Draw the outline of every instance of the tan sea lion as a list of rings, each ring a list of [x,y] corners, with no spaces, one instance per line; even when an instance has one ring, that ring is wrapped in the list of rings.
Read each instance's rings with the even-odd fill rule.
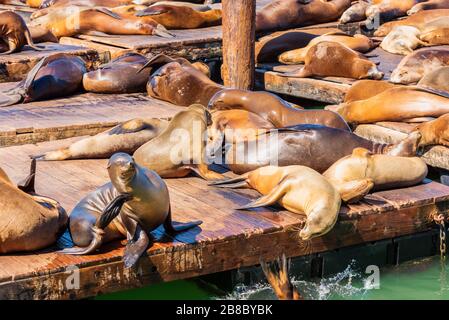
[[[263,7],[256,15],[256,32],[263,32],[286,29],[311,25],[334,21],[338,19],[345,10],[349,8],[351,4],[351,0],[332,0],[328,1],[316,0],[275,0]]]
[[[418,125],[414,130],[417,131],[421,134],[422,137],[419,146],[422,147],[434,145],[441,145],[449,147],[449,113],[448,113],[432,121],[426,122]]]
[[[424,25],[421,29],[420,39],[425,42],[427,46],[445,45],[449,44],[449,20],[447,16],[443,18],[439,18],[432,21]]]
[[[238,209],[244,210],[273,205],[276,203],[291,212],[298,214],[305,214],[307,218],[304,228],[299,233],[299,237],[303,240],[309,240],[323,235],[329,232],[334,226],[337,220],[340,209],[341,199],[337,190],[320,174],[314,170],[304,166],[297,165],[284,167],[268,166],[260,168],[233,179],[218,182],[213,184],[218,187],[228,187],[251,188],[256,190],[262,194],[262,197]]]
[[[417,13],[417,12],[425,10],[444,9],[449,9],[449,1],[447,0],[427,0],[429,1],[421,2],[412,7],[407,13],[408,15],[412,15]]]
[[[121,152],[131,154],[144,144],[160,134],[168,126],[168,121],[157,119],[134,119],[125,122],[97,135],[85,138],[75,142],[69,146],[58,150],[46,152],[45,154],[33,157],[38,160],[52,161],[76,159],[105,159],[111,157],[114,153]]]
[[[361,80],[357,81],[350,87],[345,96],[344,101],[345,103],[349,103],[355,101],[364,100],[372,97],[388,89],[395,87],[396,85],[385,81],[371,80]]]
[[[449,66],[449,48],[441,47],[437,48],[424,48],[417,50],[403,58],[402,60],[396,68],[391,74],[390,81],[394,83],[407,84],[417,83],[426,73],[431,72],[443,66]]]
[[[143,10],[136,12],[136,16],[141,17],[150,17],[167,28],[168,29],[192,29],[201,28],[219,25],[221,24],[222,17],[222,13],[221,9],[213,9],[206,11],[199,11],[187,6],[162,4],[158,5],[153,5]]]
[[[266,278],[269,283],[270,284],[279,300],[303,300],[301,295],[298,291],[296,287],[291,283],[289,276],[289,265],[286,258],[285,254],[283,254],[281,259],[269,264],[261,260],[260,263],[261,267]]]
[[[211,124],[210,112],[203,106],[195,103],[185,110],[180,112],[173,117],[168,126],[160,135],[140,147],[134,154],[134,158],[138,164],[154,171],[164,178],[177,178],[184,177],[193,172],[205,179],[218,179],[222,177],[221,175],[209,170],[206,161],[205,153],[207,126]]]
[[[340,32],[331,33],[320,36],[316,38],[312,39],[306,47],[289,51],[282,53],[279,57],[279,62],[286,64],[299,64],[304,63],[307,53],[310,48],[318,43],[325,41],[333,42],[337,42],[344,45],[353,50],[363,53],[367,52],[373,49],[375,46],[374,42],[369,38],[363,35],[359,34],[352,36],[340,31]]]
[[[142,22],[141,19],[122,17],[106,8],[66,7],[68,8],[57,9],[42,17],[34,21],[33,26],[43,26],[53,33],[58,38],[65,37],[69,37],[81,34],[96,35],[102,36],[109,35],[155,35],[163,37],[174,37],[161,25],[151,19],[146,19]]]
[[[98,93],[123,93],[144,92],[150,75],[152,70],[151,68],[146,68],[140,72],[139,72],[148,61],[146,57],[137,53],[132,52],[128,52],[114,59],[110,62],[101,66],[96,70],[86,73],[83,78],[83,86],[86,91]]]
[[[224,159],[220,159],[217,154],[207,154],[211,158],[225,165],[234,173],[241,174],[269,165],[287,166],[292,165],[301,165],[309,167],[319,172],[323,172],[338,160],[345,156],[350,155],[355,148],[362,147],[376,153],[404,156],[415,156],[419,140],[415,137],[410,137],[395,145],[378,144],[358,136],[348,131],[317,125],[298,125],[291,127],[273,130],[259,134],[255,140],[229,144],[224,146],[225,153]],[[231,137],[226,137],[226,141],[232,141]]]
[[[428,171],[427,165],[421,158],[415,157],[402,157],[386,155],[374,154],[363,148],[356,148],[351,155],[339,160],[328,169],[323,175],[339,192],[343,201],[351,203],[360,201],[365,196],[372,190],[382,190],[396,188],[403,188],[413,186],[419,184],[426,178]]]
[[[167,101],[180,106],[188,106],[197,103],[207,106],[211,97],[217,92],[224,88],[210,79],[204,72],[204,66],[198,67],[184,59],[180,60],[178,59],[172,62],[165,63],[166,61],[161,62],[162,66],[158,69],[156,69],[154,60],[149,62],[147,66],[153,65],[153,70],[157,70],[151,74],[147,87],[147,92],[149,96],[162,100]]]
[[[368,1],[360,0],[351,5],[351,7],[345,11],[344,11],[339,20],[340,23],[344,24],[352,22],[357,22],[366,19],[366,11],[370,4]]]
[[[425,89],[428,91],[433,92],[440,95],[449,97],[449,66],[441,67],[425,74],[425,76],[418,82],[417,86]]]
[[[256,62],[277,62],[280,53],[305,47],[313,39],[321,35],[332,32],[339,32],[340,30],[336,28],[312,28],[308,29],[302,29],[282,31],[275,32],[260,38],[256,41],[255,49]]]
[[[110,158],[108,165],[108,172],[111,181],[89,194],[79,202],[70,214],[69,227],[63,238],[59,242],[60,246],[69,247],[74,244],[80,248],[63,249],[60,253],[80,255],[92,253],[106,242],[126,236],[128,240],[124,254],[124,263],[126,268],[133,267],[152,242],[151,232],[163,224],[166,233],[173,235],[200,225],[201,220],[174,226],[172,222],[170,200],[168,189],[165,183],[155,172],[142,167],[135,163],[132,157],[123,153],[117,153]]]
[[[33,160],[31,167],[31,172],[24,185],[20,187],[15,186],[8,177],[6,173],[0,168],[0,254],[5,254],[15,252],[40,250],[47,247],[55,243],[58,237],[64,229],[67,223],[67,215],[64,209],[55,200],[34,194],[34,181],[36,164]]]
[[[351,78],[356,79],[370,78],[378,80],[383,79],[383,73],[378,70],[375,63],[369,60],[359,53],[339,43],[326,41],[323,41],[311,47],[307,52],[305,59],[305,65],[297,70],[289,73],[280,74],[281,76],[296,77],[302,78],[315,76],[322,77],[326,77],[330,76]]]
[[[257,92],[234,89],[224,89],[213,96],[208,105],[208,109],[212,111],[217,110],[242,109],[256,114],[260,116],[264,119],[272,123],[275,127],[280,128],[300,124],[319,124],[344,130],[350,130],[346,122],[339,116],[335,113],[323,110],[303,110],[293,107],[286,101],[271,93],[263,91]]]
[[[82,80],[83,76],[87,71],[86,65],[82,58],[73,55],[62,53],[57,53],[42,59],[34,66],[28,74],[26,79],[22,81],[15,87],[5,92],[0,93],[0,107],[12,105],[21,102],[26,103],[34,101],[43,100],[67,96],[75,93],[82,89]]]
[[[429,10],[421,11],[413,15],[401,20],[393,21],[382,24],[374,33],[374,36],[379,37],[383,37],[387,35],[395,26],[406,25],[416,27],[419,29],[429,22],[437,18],[443,17],[447,17],[449,14],[449,9],[438,9],[434,10]]]
[[[45,0],[26,0],[25,4],[30,7],[33,8],[39,8]]]
[[[377,20],[383,22],[390,21],[396,18],[407,15],[407,11],[411,9],[414,5],[425,0],[383,0],[382,2],[369,6],[366,10],[367,21],[372,22]]]
[[[383,40],[379,46],[386,51],[391,53],[396,54],[406,55],[412,53],[417,47],[426,45],[427,44],[419,39],[420,34],[420,30],[418,28],[410,26],[395,26],[391,31]]]
[[[410,119],[424,117],[438,117],[449,112],[449,98],[428,92],[428,90],[412,87],[401,86],[389,89],[369,99],[340,104],[335,110],[348,122],[355,124],[373,123],[384,121],[406,121]]]
[[[12,11],[4,11],[0,13],[0,42],[2,42],[8,46],[8,50],[0,53],[0,55],[4,55],[9,54],[16,52],[21,51],[26,44],[33,49],[39,51],[43,49],[35,46],[29,30],[25,22],[21,16],[16,13]]]

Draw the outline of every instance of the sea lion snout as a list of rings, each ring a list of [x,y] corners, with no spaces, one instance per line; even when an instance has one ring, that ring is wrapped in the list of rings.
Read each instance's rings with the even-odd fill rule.
[[[109,159],[107,168],[109,169],[115,167],[124,169],[128,169],[134,166],[134,162],[133,158],[129,155],[125,153],[116,153]]]
[[[384,73],[378,70],[376,66],[374,66],[370,68],[368,72],[368,78],[370,78],[376,80],[380,80],[384,77]]]

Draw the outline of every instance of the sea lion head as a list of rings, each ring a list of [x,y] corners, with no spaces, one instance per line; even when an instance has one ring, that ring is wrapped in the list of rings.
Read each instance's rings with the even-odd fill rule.
[[[110,179],[115,188],[121,193],[129,193],[131,188],[130,187],[130,183],[136,174],[136,164],[131,156],[125,153],[115,153],[109,160],[107,167]]]
[[[299,236],[302,240],[307,241],[312,239],[323,235],[328,233],[332,229],[336,223],[339,215],[331,215],[322,213],[323,210],[327,210],[327,208],[318,208],[308,215],[306,224],[303,229],[299,232]]]
[[[177,75],[182,73],[182,65],[177,62],[172,62],[164,65],[155,71],[151,76],[147,85],[147,91],[150,96],[157,98],[163,97],[170,96],[170,92],[172,91],[171,84],[171,79]]]
[[[355,59],[353,65],[353,70],[355,70],[354,75],[357,75],[359,79],[366,78],[377,80],[381,80],[383,78],[384,74],[383,72],[379,71],[375,63],[369,60],[365,59]]]
[[[435,45],[444,44],[445,40],[448,38],[449,34],[449,28],[439,28],[441,29],[432,30],[428,32],[424,32],[420,35],[420,39],[425,42],[429,45]]]

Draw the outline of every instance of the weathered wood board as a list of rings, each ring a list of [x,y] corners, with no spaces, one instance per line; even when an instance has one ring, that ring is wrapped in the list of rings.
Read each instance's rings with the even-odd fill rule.
[[[413,129],[415,125],[406,123],[386,122],[381,122],[374,124],[360,125],[356,128],[355,133],[370,140],[380,143],[397,143],[406,137]],[[425,148],[422,157],[427,164],[434,167],[449,170],[449,148],[439,145]]]
[[[40,43],[39,46],[46,50],[41,51],[37,51],[25,46],[23,51],[7,55],[0,56],[0,82],[10,82],[23,80],[31,69],[44,57],[58,53],[65,53],[79,56],[84,59],[88,68],[96,67],[102,63],[106,62],[109,58],[109,56],[100,55],[96,50],[91,49],[79,46],[67,45],[52,43]]]
[[[171,196],[172,209],[175,221],[204,220],[203,226],[170,238],[158,230],[153,233],[158,240],[148,251],[148,256],[141,259],[137,269],[125,270],[122,263],[123,245],[117,242],[104,246],[98,254],[86,256],[67,256],[55,253],[52,248],[39,253],[6,255],[0,256],[0,299],[76,299],[137,287],[156,282],[189,278],[258,264],[260,258],[271,260],[283,253],[290,257],[306,255],[352,245],[400,236],[428,230],[433,227],[430,216],[437,213],[447,213],[449,206],[449,187],[428,181],[422,185],[405,189],[381,192],[370,195],[361,203],[342,208],[338,222],[333,231],[323,237],[312,240],[308,246],[300,242],[294,229],[303,226],[304,217],[272,208],[263,208],[252,211],[240,211],[233,209],[248,202],[258,196],[256,192],[245,190],[224,190],[208,187],[206,182],[196,177],[167,180]],[[37,192],[58,199],[69,212],[81,197],[107,181],[106,160],[79,160],[60,162],[38,162],[36,181]],[[39,153],[63,146],[79,138],[32,145],[17,146],[0,149],[0,166],[17,182],[26,175],[30,164],[28,155]],[[73,279],[74,274],[79,277],[79,288],[70,288],[66,285]]]
[[[20,5],[10,5],[0,4],[0,11],[7,10],[13,11],[20,15],[26,22],[29,22],[30,21],[30,17],[31,15],[36,9],[31,8],[25,5],[26,4]]]
[[[34,143],[77,136],[97,134],[121,122],[135,118],[169,118],[184,108],[151,98],[143,94],[106,95],[87,93],[66,98],[35,102],[0,108],[0,146],[4,146]],[[10,84],[0,84],[0,89],[5,87]]]
[[[258,64],[257,69],[259,86],[269,91],[293,96],[303,98],[320,101],[327,103],[336,104],[343,102],[345,96],[350,87],[356,80],[352,79],[335,77],[317,78],[298,78],[282,76],[281,74],[293,71],[303,66],[295,65],[265,64]],[[374,62],[378,63],[378,69],[385,73],[383,81],[388,81],[392,72],[400,62],[404,56],[391,54],[378,47],[369,53],[370,59]]]

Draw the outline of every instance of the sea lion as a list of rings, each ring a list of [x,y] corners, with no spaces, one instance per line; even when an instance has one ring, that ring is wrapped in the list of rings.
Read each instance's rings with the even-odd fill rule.
[[[443,18],[439,18],[430,22],[422,27],[421,30],[420,39],[428,46],[446,45],[449,44],[449,22],[447,16]]]
[[[425,89],[428,91],[433,92],[440,95],[449,97],[449,66],[441,67],[425,74],[425,76],[418,82],[417,86]]]
[[[164,60],[161,67],[152,73],[147,84],[147,92],[149,96],[162,100],[167,101],[180,106],[188,106],[192,104],[198,103],[206,106],[211,98],[217,92],[224,88],[210,79],[201,68],[196,67],[185,59],[179,60],[167,63]],[[148,66],[157,64],[151,61],[146,65]],[[153,66],[153,71],[157,68]]]
[[[266,278],[269,283],[270,284],[279,300],[303,300],[301,295],[298,291],[296,287],[291,283],[289,276],[289,265],[286,258],[285,254],[283,254],[281,259],[269,264],[261,260],[260,263],[261,267]]]
[[[385,81],[371,80],[360,80],[355,82],[349,89],[345,95],[344,102],[349,103],[355,101],[364,100],[372,97],[388,89],[395,87],[396,85]]]
[[[83,76],[87,71],[86,65],[82,58],[73,55],[62,53],[58,53],[43,58],[34,66],[28,74],[26,79],[22,81],[15,87],[8,91],[1,93],[5,96],[2,101],[0,93],[0,107],[12,105],[21,102],[26,103],[39,100],[43,100],[67,96],[75,93],[82,89],[82,80]]]
[[[393,21],[382,24],[374,33],[374,36],[379,37],[384,37],[396,26],[404,25],[416,27],[419,29],[427,23],[437,18],[443,17],[447,17],[449,14],[449,9],[437,9],[435,10],[431,10],[421,11],[413,15],[401,20]]]
[[[338,77],[343,77],[357,79],[370,78],[378,80],[382,79],[384,74],[378,70],[376,64],[366,58],[361,54],[339,43],[326,41],[323,41],[311,47],[307,52],[305,59],[305,65],[295,71],[288,73],[280,74],[281,76],[305,78],[314,76],[323,77],[333,76]]]
[[[33,158],[38,160],[53,161],[76,159],[105,159],[111,157],[114,153],[121,152],[131,154],[144,144],[160,134],[168,126],[168,121],[157,119],[134,119],[125,122],[97,135],[85,138],[75,142],[69,146],[53,151],[49,151],[42,155],[38,155]]]
[[[420,124],[416,127],[414,131],[418,131],[422,137],[418,147],[422,147],[436,145],[441,145],[449,147],[449,114],[446,114],[432,121],[427,122]]]
[[[410,9],[407,13],[408,15],[412,15],[417,13],[417,12],[425,10],[444,9],[449,9],[449,1],[447,0],[429,0],[427,1],[418,3]]]
[[[5,254],[15,252],[40,250],[47,247],[56,242],[57,238],[66,226],[68,217],[64,209],[55,200],[35,194],[34,189],[36,162],[32,161],[30,176],[26,180],[25,185],[18,187],[13,184],[5,172],[0,167],[0,254]]]
[[[138,164],[154,171],[164,178],[177,178],[184,177],[193,172],[205,179],[218,179],[222,177],[221,175],[209,170],[206,162],[205,151],[207,130],[207,126],[211,124],[210,112],[203,106],[195,103],[185,110],[180,112],[174,116],[165,130],[158,136],[137,149],[134,154],[134,158]]]
[[[83,86],[86,91],[98,93],[123,93],[144,92],[152,69],[150,68],[146,68],[140,72],[139,72],[148,61],[146,57],[140,54],[132,52],[128,52],[114,59],[110,62],[101,66],[96,70],[86,73],[83,78]]]
[[[307,53],[310,48],[318,43],[325,41],[332,42],[337,42],[344,45],[353,50],[363,53],[367,52],[373,49],[375,46],[374,42],[369,38],[363,35],[359,34],[352,36],[340,31],[341,32],[334,32],[322,35],[316,38],[312,39],[306,47],[289,51],[282,53],[279,57],[279,62],[286,64],[299,64],[304,63]]]
[[[256,114],[260,116],[264,119],[272,123],[275,127],[280,128],[300,124],[319,124],[344,130],[350,130],[346,122],[339,116],[335,113],[323,110],[303,110],[293,107],[286,101],[271,93],[263,91],[259,92],[255,92],[251,91],[234,89],[224,89],[213,96],[208,105],[208,109],[212,111],[217,110],[242,109]]]
[[[379,46],[386,51],[391,53],[396,54],[406,55],[411,53],[419,46],[424,46],[427,44],[419,39],[420,34],[420,30],[418,28],[410,26],[395,26],[392,30],[383,40]]]
[[[352,22],[357,22],[366,19],[366,11],[370,4],[369,2],[362,0],[351,5],[351,7],[345,11],[344,11],[339,20],[340,23],[344,24]]]
[[[317,125],[299,125],[282,129],[278,129],[259,134],[256,140],[229,144],[224,147],[225,153],[224,164],[232,171],[238,174],[242,174],[267,165],[287,166],[292,165],[301,165],[309,167],[319,172],[323,172],[339,159],[352,153],[354,148],[362,147],[376,153],[405,156],[415,156],[418,142],[416,137],[411,137],[395,145],[378,144],[360,137],[348,131]],[[217,159],[217,154],[207,156]]]
[[[4,43],[8,46],[8,50],[0,53],[0,55],[4,55],[9,54],[16,52],[21,51],[25,45],[27,45],[35,50],[41,51],[43,49],[34,45],[30,32],[25,22],[21,16],[16,13],[12,11],[4,11],[0,13],[0,42]]]
[[[45,0],[26,0],[25,4],[30,7],[33,8],[40,8],[40,7]]]
[[[343,201],[350,203],[358,202],[372,190],[384,190],[394,188],[403,188],[413,186],[419,184],[426,178],[428,171],[427,165],[421,158],[415,157],[402,157],[379,154],[374,154],[363,148],[356,148],[351,155],[343,158],[339,160],[328,169],[323,175],[339,192]]]
[[[81,34],[96,35],[102,36],[109,35],[156,35],[162,37],[174,37],[164,27],[152,19],[148,19],[141,21],[142,19],[122,17],[106,8],[66,7],[68,8],[57,9],[51,11],[46,15],[35,20],[32,25],[43,26],[53,33],[58,38],[65,37],[69,37]]]
[[[443,66],[449,66],[449,49],[444,47],[439,48],[424,48],[417,50],[403,58],[391,75],[390,82],[404,84],[410,84],[417,83],[426,73],[431,72]]]
[[[332,0],[328,1],[316,0],[275,0],[263,7],[256,15],[256,32],[265,32],[300,27],[317,24],[334,21],[338,19],[345,10],[349,8],[351,4],[351,0]]]
[[[449,98],[436,94],[432,93],[427,90],[417,87],[411,87],[402,86],[389,89],[369,99],[340,104],[335,111],[339,113],[347,122],[355,124],[373,123],[384,121],[406,121],[410,119],[424,117],[438,117],[449,112]]]
[[[150,17],[167,28],[168,29],[192,29],[201,28],[220,25],[222,20],[222,13],[221,9],[213,9],[206,11],[199,11],[187,6],[173,5],[163,4],[153,5],[143,10],[136,12],[135,16],[142,17]]]
[[[102,243],[127,236],[128,241],[124,254],[124,263],[126,268],[133,267],[152,242],[151,232],[163,224],[166,233],[173,235],[200,225],[201,220],[174,226],[172,222],[170,200],[168,189],[165,183],[155,172],[142,167],[135,163],[132,157],[123,153],[117,153],[110,158],[108,165],[108,172],[111,181],[89,194],[79,202],[70,214],[69,227],[65,235],[65,239],[61,239],[60,243],[66,242],[65,247],[70,247],[71,242],[80,248],[73,248],[65,249],[59,252],[66,254],[82,255],[91,253],[100,247]]]
[[[377,4],[373,4],[366,9],[367,22],[372,22],[377,21],[383,22],[390,21],[396,18],[407,15],[407,11],[411,9],[414,5],[425,0],[384,0]]]
[[[329,232],[334,226],[337,220],[341,204],[341,199],[338,192],[321,174],[310,168],[298,165],[282,167],[270,166],[262,167],[236,178],[218,182],[212,185],[219,187],[226,187],[251,188],[256,190],[262,194],[262,197],[238,209],[244,210],[273,205],[277,203],[284,208],[291,212],[298,214],[305,214],[307,218],[304,227],[299,233],[299,237],[303,240],[309,240],[323,235]]]

